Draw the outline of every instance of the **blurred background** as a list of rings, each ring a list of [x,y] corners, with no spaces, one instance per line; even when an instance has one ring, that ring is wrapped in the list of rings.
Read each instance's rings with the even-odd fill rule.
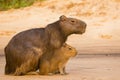
[[[80,19],[86,22],[87,24],[87,29],[85,34],[81,35],[72,35],[68,38],[67,43],[73,46],[77,49],[79,54],[100,54],[113,55],[120,54],[120,0],[0,0],[0,55],[4,55],[3,49],[7,44],[10,39],[16,34],[24,30],[32,28],[45,27],[46,25],[55,21],[58,20],[61,15],[66,15],[67,17],[71,17]]]

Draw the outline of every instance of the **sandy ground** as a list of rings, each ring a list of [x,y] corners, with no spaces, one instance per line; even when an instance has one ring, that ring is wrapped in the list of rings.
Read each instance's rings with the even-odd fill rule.
[[[109,0],[109,2],[106,0],[77,0],[49,0],[42,3],[36,3],[32,6],[15,10],[13,9],[12,9],[8,11],[0,11],[0,80],[19,80],[23,79],[28,80],[55,80],[53,79],[60,80],[120,80],[119,73],[120,75],[120,68],[119,70],[120,64],[120,56],[119,58],[120,50],[120,14],[119,16],[120,10],[120,0]],[[32,28],[45,27],[46,25],[59,19],[59,17],[64,14],[68,17],[72,17],[80,19],[86,22],[87,24],[87,29],[85,34],[81,35],[72,35],[68,37],[67,43],[74,47],[78,50],[78,56],[70,61],[67,66],[67,70],[69,73],[69,75],[61,76],[59,75],[49,76],[29,75],[17,77],[15,76],[5,76],[4,73],[5,58],[4,57],[4,48],[12,37],[16,34],[24,30]],[[109,55],[105,57],[101,54]],[[90,54],[86,56],[82,56],[85,54]],[[92,56],[93,54],[98,56]]]
[[[120,67],[119,69],[120,65],[120,55],[119,57],[117,56],[105,56],[101,55],[97,56],[83,55],[79,55],[75,58],[71,59],[68,63],[66,67],[67,67],[66,70],[69,74],[67,75],[57,75],[47,76],[35,75],[31,74],[23,76],[8,76],[4,75],[4,71],[5,59],[4,57],[0,57],[0,80],[23,80],[21,79],[26,80],[120,80]]]

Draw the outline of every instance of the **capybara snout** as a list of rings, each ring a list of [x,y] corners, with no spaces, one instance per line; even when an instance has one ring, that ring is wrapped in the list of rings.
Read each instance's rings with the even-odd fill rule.
[[[78,24],[76,34],[81,34],[85,33],[87,25],[84,21],[80,20],[79,22],[79,26]]]
[[[81,28],[83,28],[79,30],[81,30],[81,34],[85,33],[87,25],[84,21],[81,21]]]

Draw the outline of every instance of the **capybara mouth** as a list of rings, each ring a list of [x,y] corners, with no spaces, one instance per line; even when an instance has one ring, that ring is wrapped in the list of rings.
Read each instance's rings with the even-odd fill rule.
[[[75,32],[75,34],[82,34],[86,32],[86,28],[83,29],[79,31]]]
[[[75,57],[76,56],[78,52],[77,51],[73,52],[76,53],[71,57]]]
[[[86,32],[86,29],[82,30],[80,34],[82,34]]]

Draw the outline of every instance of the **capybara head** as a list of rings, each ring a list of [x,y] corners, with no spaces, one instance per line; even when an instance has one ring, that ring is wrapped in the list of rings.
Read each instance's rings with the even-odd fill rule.
[[[83,34],[85,32],[87,24],[85,22],[75,18],[67,18],[67,17],[63,15],[61,16],[60,17],[60,23],[59,24],[62,28],[61,29],[67,34],[74,34],[72,33],[79,34]]]
[[[77,55],[77,50],[73,47],[65,43],[64,43],[62,47],[61,46],[62,53],[65,57],[70,58],[68,57],[73,57]]]

